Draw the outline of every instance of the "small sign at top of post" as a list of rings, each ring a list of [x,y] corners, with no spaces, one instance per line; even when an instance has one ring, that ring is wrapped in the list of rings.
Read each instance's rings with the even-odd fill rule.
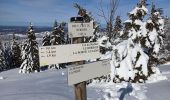
[[[92,22],[86,23],[79,23],[81,22],[75,23],[71,22],[69,23],[68,24],[68,30],[69,38],[82,37],[89,36],[93,36],[94,29],[93,28],[93,23]]]

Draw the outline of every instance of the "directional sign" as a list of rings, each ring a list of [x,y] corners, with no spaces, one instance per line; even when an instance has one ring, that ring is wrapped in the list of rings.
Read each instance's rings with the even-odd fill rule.
[[[68,85],[71,85],[76,84],[81,82],[86,81],[90,79],[91,79],[105,75],[107,75],[111,72],[110,65],[110,61],[108,60],[103,60],[105,61],[100,61],[87,64],[76,66],[68,67]]]
[[[94,29],[93,28],[93,23],[91,22],[89,23],[68,23],[68,33],[70,38],[77,37],[89,36],[93,36]]]
[[[87,43],[73,44],[63,45],[47,46],[39,47],[39,54],[40,62],[40,66],[54,64],[70,62],[85,60],[95,59],[100,57],[99,48],[99,46],[97,42],[93,42],[91,43]]]

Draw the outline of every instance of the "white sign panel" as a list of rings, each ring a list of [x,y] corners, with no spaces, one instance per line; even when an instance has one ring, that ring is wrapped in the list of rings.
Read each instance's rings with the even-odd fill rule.
[[[91,23],[68,23],[68,33],[70,38],[77,37],[89,36],[93,36],[94,29],[93,28],[93,23],[89,22]]]
[[[100,77],[104,75],[108,75],[111,71],[110,65],[110,61],[108,60],[103,60],[105,61],[100,61],[87,64],[77,66],[69,67],[68,70],[68,85],[71,85],[76,84],[81,82],[86,81],[90,79],[97,78],[95,77]]]
[[[97,42],[90,42],[92,43],[87,43],[73,44],[63,45],[47,46],[39,47],[39,54],[40,62],[40,66],[54,64],[70,62],[85,60],[95,59],[100,57],[99,48],[99,46]]]

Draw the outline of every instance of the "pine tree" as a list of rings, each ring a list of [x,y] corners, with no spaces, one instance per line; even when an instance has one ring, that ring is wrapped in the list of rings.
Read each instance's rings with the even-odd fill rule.
[[[6,69],[5,58],[4,57],[4,53],[3,46],[1,40],[0,41],[0,72]]]
[[[19,73],[25,73],[36,72],[38,71],[39,73],[39,63],[38,48],[38,43],[36,42],[36,38],[35,36],[33,27],[31,23],[30,24],[27,34],[27,39],[22,47],[22,57],[23,61],[20,67]]]
[[[62,37],[61,36],[62,32],[61,27],[56,20],[54,23],[54,27],[52,32],[50,36],[50,41],[51,45],[58,45],[62,43]]]
[[[111,42],[112,44],[116,44],[120,42],[120,38],[122,29],[123,28],[121,18],[120,20],[120,16],[117,16],[115,22],[114,26],[113,33],[111,36]]]
[[[164,45],[165,43],[163,50],[162,48],[163,53],[163,57],[161,58],[164,58],[165,63],[166,62],[170,61],[170,18],[166,17],[164,23],[165,21],[165,34]]]
[[[146,35],[145,23],[143,21],[144,16],[147,14],[146,4],[145,0],[141,0],[141,1],[129,14],[129,20],[125,21],[125,23],[124,36],[128,37],[128,40],[125,40],[114,47],[113,54],[113,65],[115,66],[115,70],[113,73],[116,75],[111,75],[114,80],[112,81],[117,82],[125,81],[136,82],[143,82],[147,79],[148,73],[147,67],[148,59],[148,55],[146,55],[141,46],[141,41]],[[126,73],[122,73],[122,71],[126,71]],[[114,69],[113,67],[112,69]]]
[[[161,10],[163,9],[157,9],[156,10],[155,5],[152,5],[151,16],[147,21],[146,25],[147,31],[147,36],[145,40],[146,41],[145,44],[145,51],[149,56],[149,61],[148,65],[149,75],[154,73],[155,67],[158,63],[159,62],[158,57],[159,51],[163,45],[163,38],[165,37],[164,32],[164,20],[162,16],[161,15],[163,11]]]
[[[47,46],[51,45],[50,40],[50,32],[46,32],[44,36],[43,37],[42,44],[43,46]]]
[[[42,46],[50,46],[51,45],[50,40],[50,36],[51,32],[46,32],[43,37],[42,44]],[[49,65],[45,65],[47,66],[41,66],[41,70],[45,70],[48,69]]]
[[[12,59],[12,65],[15,69],[16,68],[20,67],[21,63],[21,49],[19,45],[16,40],[15,35],[16,34],[13,34],[12,47],[11,45]]]
[[[13,68],[12,63],[12,54],[10,46],[11,44],[6,42],[4,45],[4,55],[6,67],[6,70]]]

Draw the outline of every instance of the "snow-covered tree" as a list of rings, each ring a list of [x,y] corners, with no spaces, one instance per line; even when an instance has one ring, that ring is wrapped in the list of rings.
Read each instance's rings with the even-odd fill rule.
[[[119,15],[118,17],[117,15],[115,22],[113,30],[113,34],[111,34],[111,42],[112,44],[116,44],[120,42],[120,38],[122,30],[123,27],[122,22]]]
[[[160,15],[162,14],[162,10],[160,9],[156,9],[154,4],[153,6],[152,4],[151,16],[147,21],[146,25],[147,31],[147,36],[145,40],[146,41],[144,47],[145,45],[145,51],[149,56],[149,64],[148,62],[149,75],[153,73],[154,73],[154,68],[158,63],[159,62],[158,57],[159,51],[163,45],[164,31],[164,18]]]
[[[11,45],[12,59],[12,65],[15,69],[16,68],[20,67],[21,63],[21,49],[19,45],[16,40],[15,35],[16,34],[13,34],[12,47]]]
[[[38,48],[38,42],[37,44],[36,39],[34,31],[32,24],[30,24],[27,34],[27,39],[23,45],[22,48],[22,59],[23,61],[20,67],[19,73],[26,73],[35,72],[39,71],[40,67],[39,69],[39,63]]]
[[[99,44],[100,48],[100,52],[101,54],[105,54],[107,51],[111,51],[112,49],[111,43],[109,42],[109,38],[106,36],[102,36],[102,37],[97,40],[97,41]]]
[[[170,61],[170,18],[166,17],[164,23],[165,21],[165,35],[164,44],[164,48],[162,48],[162,52],[163,50],[162,54],[159,55],[163,57],[160,58],[163,58],[165,62]]]
[[[125,21],[125,30],[123,34],[128,36],[128,40],[125,40],[117,45],[113,47],[113,53],[112,64],[113,62],[112,73],[111,78],[114,78],[114,82],[128,81],[135,82],[144,82],[147,78],[148,74],[148,70],[147,66],[149,58],[147,54],[146,55],[141,46],[141,41],[146,35],[147,34],[145,26],[145,22],[143,22],[143,19],[145,15],[146,15],[148,11],[146,7],[146,3],[145,0],[141,0],[141,1],[129,14],[129,20]]]
[[[8,43],[5,43],[4,46],[4,55],[6,67],[6,70],[13,68],[12,63],[12,54],[10,46],[12,44]]]
[[[47,46],[51,45],[50,40],[50,32],[46,32],[43,37],[42,44],[42,46]]]
[[[64,23],[60,23],[60,25],[56,20],[54,23],[54,28],[51,34],[50,35],[50,44],[53,45],[65,44],[66,40],[65,39],[65,35],[66,33],[64,31],[65,24]]]
[[[3,46],[1,40],[0,41],[0,71],[2,71],[6,69],[6,65],[5,61],[4,54]]]

